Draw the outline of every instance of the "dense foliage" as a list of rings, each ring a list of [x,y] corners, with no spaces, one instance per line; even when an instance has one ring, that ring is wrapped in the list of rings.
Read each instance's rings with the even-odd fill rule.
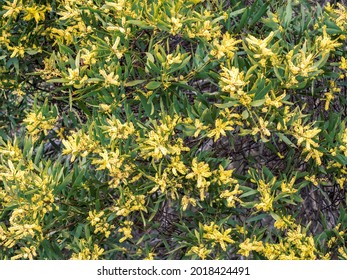
[[[347,48],[347,8],[344,4],[328,3],[323,7],[315,1],[162,0],[158,1],[113,0],[0,0],[0,259],[343,259],[347,259],[347,217],[346,213],[347,161]]]

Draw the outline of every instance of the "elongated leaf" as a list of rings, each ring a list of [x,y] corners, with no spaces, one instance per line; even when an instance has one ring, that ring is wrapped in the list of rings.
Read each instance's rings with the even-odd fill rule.
[[[152,90],[156,89],[160,87],[162,83],[157,81],[152,81],[150,82],[145,86],[147,89]]]

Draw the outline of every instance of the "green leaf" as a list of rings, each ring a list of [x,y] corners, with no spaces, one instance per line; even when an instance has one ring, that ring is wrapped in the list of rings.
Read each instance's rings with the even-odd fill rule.
[[[246,223],[249,223],[259,221],[269,216],[267,215],[269,214],[262,213],[264,214],[260,214],[250,218],[246,220]]]
[[[127,23],[129,23],[137,26],[143,29],[153,29],[153,27],[147,24],[146,23],[146,22],[138,20],[127,20]]]
[[[288,145],[294,148],[297,148],[295,144],[290,140],[289,139],[288,137],[281,133],[276,133],[277,136],[284,142]]]
[[[157,81],[152,81],[150,82],[145,86],[147,89],[152,90],[156,89],[160,87],[162,83]]]
[[[126,85],[123,86],[127,87],[130,87],[138,85],[143,83],[147,80],[132,80],[134,81],[130,81],[124,84]]]
[[[250,21],[250,26],[252,26],[256,23],[260,21],[259,20],[264,14],[265,16],[265,14],[268,9],[268,5],[269,5],[267,2],[265,5],[264,3],[252,19],[251,23]]]
[[[286,7],[284,20],[283,24],[285,28],[287,28],[292,19],[292,2],[293,1],[289,0]]]
[[[241,118],[245,120],[249,118],[249,114],[248,110],[244,110],[241,115],[243,117]]]
[[[55,79],[51,79],[47,80],[47,82],[52,83],[66,83],[70,81],[67,79],[61,78],[57,78]]]
[[[265,99],[260,99],[262,100],[256,100],[250,103],[251,106],[253,107],[257,107],[261,106],[265,103]]]
[[[224,108],[229,108],[234,106],[239,103],[237,102],[239,101],[230,101],[230,102],[219,104],[220,103],[215,103],[214,105],[219,108],[226,109]]]
[[[61,54],[70,55],[74,55],[74,51],[68,47],[64,45],[59,44],[59,51]]]
[[[250,190],[246,192],[245,192],[238,197],[243,198],[259,193],[260,192],[256,189],[252,189]]]
[[[7,60],[6,65],[6,67],[9,69],[11,65],[13,65],[15,69],[17,74],[19,74],[19,59],[16,57],[12,57],[14,58],[9,58],[11,59]]]
[[[234,11],[229,14],[229,17],[234,17],[240,14],[245,13],[243,12],[247,9],[245,8],[241,8],[241,9]]]
[[[255,101],[258,100],[262,100],[272,87],[272,84],[271,83],[269,84],[260,90],[256,92],[253,100]],[[264,101],[265,103],[265,100]]]

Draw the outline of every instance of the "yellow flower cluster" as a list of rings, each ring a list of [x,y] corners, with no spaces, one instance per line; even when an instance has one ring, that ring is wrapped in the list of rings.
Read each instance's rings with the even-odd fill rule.
[[[261,252],[264,250],[264,246],[262,241],[256,241],[256,240],[255,236],[252,241],[250,238],[247,238],[246,240],[239,244],[239,247],[238,254],[240,254],[246,257],[248,257],[249,256],[251,251]]]
[[[224,252],[229,244],[234,244],[235,242],[230,236],[232,229],[228,228],[230,229],[225,230],[221,227],[217,225],[213,222],[212,222],[208,225],[203,225],[203,229],[204,233],[203,234],[203,238],[211,242],[212,240],[212,245],[218,243]]]
[[[248,258],[252,250],[264,256],[270,260],[313,260],[317,258],[317,250],[314,244],[313,236],[308,236],[304,233],[303,233],[300,225],[294,225],[294,228],[291,228],[286,232],[286,236],[277,243],[264,243],[261,241],[256,241],[256,237],[254,236],[252,241],[249,237],[243,242],[239,244],[239,249],[238,253]]]
[[[210,184],[211,183],[205,179],[209,178],[212,174],[212,172],[211,172],[208,164],[203,162],[199,162],[197,158],[194,158],[192,161],[191,168],[191,172],[186,175],[187,180],[188,179],[195,179],[197,183],[196,187],[199,191],[201,201],[202,200],[206,199],[205,198],[206,193]]]
[[[274,227],[281,230],[284,230],[295,225],[295,221],[293,219],[291,215],[287,216],[285,216],[279,217],[277,218],[274,224]]]
[[[112,117],[111,119],[107,119],[107,123],[108,125],[102,127],[106,133],[110,136],[111,141],[115,141],[119,139],[126,139],[130,136],[134,134],[135,130],[134,125],[131,123],[126,123],[122,124],[120,120],[113,116]]]
[[[72,253],[71,260],[98,260],[102,258],[99,258],[103,255],[104,251],[104,249],[99,247],[96,243],[92,246],[89,245],[89,241],[88,243],[87,240],[83,239],[81,239],[79,243],[80,243],[80,247],[78,252],[76,252]]]
[[[243,91],[243,89],[247,84],[249,82],[244,81],[244,73],[242,72],[237,68],[233,66],[231,69],[225,68],[227,67],[222,67],[222,71],[220,81],[221,90],[230,94],[230,96],[236,98],[235,92],[239,95],[242,95]]]
[[[331,16],[334,21],[338,27],[345,31],[347,27],[346,25],[347,17],[347,10],[345,6],[338,2],[336,6],[331,6],[331,4],[329,2],[325,8],[325,9]]]
[[[335,98],[335,94],[340,92],[342,90],[336,84],[334,80],[331,80],[330,83],[330,90],[324,94],[325,96],[325,108],[326,112],[327,110],[328,112],[331,101]]]
[[[81,130],[80,130],[68,136],[67,139],[63,139],[62,142],[64,146],[64,148],[62,154],[65,155],[71,155],[71,162],[75,161],[76,157],[79,156],[85,157],[90,153],[97,151],[98,147],[98,143],[91,139],[89,135],[85,133]]]
[[[270,34],[264,39],[258,39],[251,35],[247,35],[249,36],[244,40],[246,40],[248,44],[248,48],[253,52],[254,52],[254,58],[260,59],[259,60],[259,62],[262,67],[265,67],[268,59],[270,59],[275,66],[278,62],[278,59],[275,53],[269,48],[268,47],[269,44],[272,40],[275,35],[275,32],[270,32]]]
[[[226,57],[231,60],[234,56],[235,51],[239,50],[238,49],[236,45],[243,41],[234,39],[230,33],[226,33],[222,35],[222,39],[220,40],[217,39],[213,40],[213,48],[210,53],[210,54],[218,59],[220,59],[224,57]]]
[[[316,259],[317,250],[315,246],[314,241],[312,236],[307,236],[304,232],[303,234],[300,225],[293,229],[289,229],[286,235],[286,237],[277,244],[266,243],[262,252],[267,259],[272,260],[278,259],[281,260],[312,260]]]
[[[148,132],[145,137],[138,136],[139,149],[142,156],[146,159],[151,157],[155,160],[159,160],[166,156],[171,155],[180,155],[184,151],[189,151],[189,148],[184,146],[181,138],[173,139],[175,133],[174,129],[179,121],[178,115],[173,118],[166,116],[160,125],[154,124],[154,129]]]
[[[281,189],[283,193],[292,194],[297,192],[297,189],[294,188],[294,184],[296,180],[296,177],[293,177],[289,182],[283,181],[281,184]]]
[[[103,211],[98,212],[95,210],[91,211],[89,211],[87,220],[91,222],[90,223],[94,228],[94,232],[96,235],[99,231],[101,233],[107,238],[110,236],[112,228],[113,229],[114,229],[114,225],[110,225],[106,220],[107,220],[107,217],[105,217],[105,212]]]
[[[205,260],[209,255],[212,251],[212,250],[205,248],[207,247],[203,244],[198,245],[200,246],[195,246],[191,247],[189,251],[185,254],[188,255],[197,255],[200,259]]]
[[[124,236],[118,241],[121,243],[125,241],[125,240],[133,238],[132,233],[132,225],[135,224],[131,221],[126,221],[123,223],[123,227],[121,227],[118,231],[118,232],[123,233]]]
[[[147,212],[147,210],[145,204],[145,196],[143,195],[135,195],[128,189],[123,189],[124,193],[123,192],[123,197],[118,199],[115,203],[115,205],[111,207],[111,211],[115,212],[117,216],[121,216],[128,217],[130,213],[140,211]]]
[[[42,131],[45,135],[47,135],[49,131],[53,129],[58,119],[57,117],[43,115],[42,111],[37,113],[35,112],[31,112],[25,117],[24,122],[29,133],[35,140]]]
[[[293,124],[293,135],[297,140],[298,147],[299,146],[303,146],[303,153],[307,153],[305,160],[306,161],[307,161],[311,158],[312,158],[316,161],[317,165],[321,165],[321,156],[324,154],[318,150],[319,144],[313,139],[317,136],[318,136],[321,131],[319,128],[315,127],[311,129],[312,125],[314,124],[310,124],[303,126],[302,123],[302,119],[300,119]]]
[[[258,183],[258,190],[260,194],[260,202],[255,205],[255,207],[257,210],[261,210],[265,212],[267,212],[273,210],[273,205],[274,197],[271,191],[271,187],[272,187],[276,180],[276,177],[274,177],[271,181],[267,183],[264,181],[260,179],[257,183]]]

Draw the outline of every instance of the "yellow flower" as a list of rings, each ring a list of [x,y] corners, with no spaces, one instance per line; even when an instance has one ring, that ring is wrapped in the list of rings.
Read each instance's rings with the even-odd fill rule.
[[[99,110],[100,112],[108,114],[111,113],[111,105],[105,104],[99,104]]]
[[[8,48],[13,51],[10,57],[11,58],[18,56],[20,57],[24,57],[25,52],[25,48],[19,43],[19,45],[17,46],[11,47],[10,45]]]
[[[89,245],[85,239],[82,239],[78,242],[80,242],[80,251],[77,253],[74,252],[71,257],[70,259],[73,260],[99,260],[101,255],[104,253],[104,249],[99,247],[97,244],[94,244],[92,248],[92,251],[89,247]]]
[[[94,233],[96,234],[100,232],[100,233],[104,234],[104,235],[107,239],[111,233],[111,231],[114,227],[114,226],[109,224],[105,215],[104,211],[100,211],[99,213],[95,210],[91,211],[89,211],[87,220],[91,222],[90,223],[94,228]]]
[[[155,253],[151,252],[150,251],[144,259],[145,260],[154,260],[154,257],[157,255]]]
[[[104,85],[106,88],[110,86],[110,85],[119,86],[120,84],[119,79],[119,75],[117,75],[113,72],[112,72],[108,74],[106,72],[104,69],[99,70],[99,72],[103,77],[104,79]]]
[[[118,37],[117,37],[114,44],[112,45],[111,49],[118,59],[121,59],[125,50],[124,48],[119,48],[120,40],[122,38]]]
[[[294,221],[290,214],[289,216],[279,217],[276,220],[274,224],[274,227],[281,230],[287,229],[289,226],[293,226],[294,225]]]
[[[119,216],[127,217],[130,213],[138,211],[142,211],[147,212],[147,210],[145,206],[146,201],[144,195],[134,195],[128,188],[124,188],[123,191],[123,197],[118,199],[112,209],[115,213],[116,211],[116,215]]]
[[[326,99],[325,106],[325,110],[327,111],[331,102],[335,97],[334,94],[337,93],[338,93],[342,90],[336,84],[334,80],[330,80],[330,90],[324,94],[325,96],[325,101]]]
[[[252,131],[252,135],[257,135],[255,134],[260,133],[262,138],[265,139],[266,139],[266,136],[271,136],[271,134],[268,128],[267,127],[269,123],[268,121],[264,121],[264,120],[261,116],[258,120],[259,127],[254,127]]]
[[[178,138],[174,139],[172,136],[176,133],[174,130],[179,120],[178,115],[173,118],[169,116],[164,117],[163,123],[160,125],[155,124],[153,130],[150,130],[144,138],[138,135],[139,149],[141,151],[141,155],[145,158],[153,157],[155,160],[159,160],[165,156],[170,155],[180,155],[182,151],[189,151],[189,148],[183,146],[183,138]]]
[[[347,60],[343,57],[341,57],[340,66],[339,65],[340,69],[347,71]]]
[[[25,16],[22,18],[27,21],[28,21],[34,18],[37,24],[39,21],[45,20],[45,12],[49,10],[50,10],[50,8],[49,6],[47,7],[43,5],[39,6],[37,5],[33,5],[24,8]]]
[[[331,39],[329,35],[327,34],[326,30],[327,26],[325,25],[322,27],[323,31],[323,36],[319,36],[317,39],[317,45],[319,46],[319,50],[322,51],[323,55],[325,53],[329,53],[330,51],[334,51],[335,49],[336,48],[342,45],[342,43],[337,43],[338,39],[332,40]]]
[[[213,41],[213,44],[214,48],[210,53],[211,55],[216,57],[217,59],[221,59],[222,57],[227,56],[227,58],[231,59],[234,57],[234,53],[238,48],[235,46],[239,43],[243,41],[241,40],[236,40],[232,37],[230,33],[224,33],[222,39],[220,42],[217,39]]]
[[[69,85],[73,85],[75,88],[79,88],[85,83],[88,78],[87,76],[80,77],[80,72],[79,68],[71,69],[73,68],[68,68],[68,74],[66,77],[67,80]]]
[[[183,212],[184,211],[185,211],[190,204],[194,206],[196,206],[196,199],[190,197],[186,195],[185,194],[182,198],[181,203]]]
[[[210,225],[203,225],[203,231],[204,229],[203,238],[204,238],[211,241],[219,243],[223,251],[226,251],[226,246],[229,244],[233,244],[236,242],[230,238],[230,234],[232,230],[233,229],[229,229],[225,230],[217,225],[213,222],[211,222]]]
[[[27,237],[33,238],[36,237],[40,239],[42,239],[42,227],[35,223],[31,224],[21,224],[11,223],[15,225],[10,226],[8,230],[11,235],[15,236],[15,239],[19,240]],[[5,242],[4,246],[7,247],[8,247]]]
[[[226,171],[222,165],[219,165],[218,170],[215,170],[213,173],[215,177],[214,181],[219,185],[227,185],[236,184],[237,182],[237,180],[233,178],[232,179],[233,170],[231,169],[227,170]]]
[[[13,144],[8,140],[6,145],[3,141],[2,143],[0,142],[2,144],[0,147],[0,152],[3,157],[8,157],[8,159],[10,159],[14,162],[16,162],[22,159],[23,156],[22,151],[18,146],[15,139]]]
[[[111,171],[115,168],[119,168],[122,166],[123,160],[124,159],[120,158],[120,154],[118,149],[115,150],[115,152],[108,152],[108,151],[104,149],[103,152],[100,152],[99,155],[103,159],[93,159],[92,164],[95,164],[99,166],[96,170],[102,170],[107,169],[110,171]]]
[[[74,7],[73,8],[68,4],[63,6],[63,9],[58,12],[58,15],[60,15],[59,19],[62,21],[72,18],[76,19],[80,19],[80,10]],[[65,10],[65,11],[63,10],[64,8]]]
[[[347,20],[347,10],[345,6],[340,3],[337,3],[337,5],[338,9],[334,9],[333,12],[337,14],[338,16],[335,20],[336,24],[343,30],[346,30],[345,27]]]
[[[111,117],[113,118],[107,120],[108,125],[102,127],[105,131],[105,133],[108,133],[111,138],[111,141],[114,141],[118,139],[127,139],[129,136],[134,134],[135,130],[134,126],[131,122],[122,124],[120,120],[113,116]]]
[[[290,72],[294,75],[293,78],[295,78],[295,76],[300,75],[304,77],[308,77],[311,72],[314,72],[318,70],[316,66],[313,65],[315,57],[315,55],[311,53],[307,55],[305,51],[302,48],[298,53],[294,55],[294,51],[292,49],[286,56],[286,57],[288,65]]]
[[[169,20],[169,21],[171,24],[170,33],[175,36],[180,30],[181,29],[183,24],[182,23],[181,16],[177,17],[171,17]]]
[[[282,100],[286,97],[286,93],[285,92],[281,95],[276,97],[276,96],[273,90],[271,90],[271,96],[270,94],[266,94],[265,98],[264,109],[261,111],[265,112],[269,111],[267,110],[269,109],[265,107],[270,107],[272,106],[276,108],[280,108],[283,105]]]
[[[15,0],[11,3],[10,1],[6,1],[4,2],[8,5],[4,5],[2,8],[5,12],[7,9],[7,12],[3,15],[4,19],[5,17],[9,17],[13,16],[14,18],[20,13],[23,8],[22,5],[21,0]]]
[[[34,137],[35,137],[41,132],[43,132],[45,136],[46,135],[48,134],[48,131],[53,129],[57,121],[58,117],[53,117],[53,116],[49,114],[48,116],[43,115],[42,112],[32,112],[27,115],[25,119],[23,120],[29,133]]]
[[[96,63],[96,58],[95,58],[97,53],[94,46],[92,46],[92,51],[88,50],[89,49],[83,48],[81,51],[81,59],[85,65],[92,65]]]
[[[237,91],[241,90],[245,87],[244,86],[248,84],[248,82],[244,81],[244,73],[242,72],[237,68],[233,66],[231,69],[227,69],[227,68],[222,66],[222,71],[220,81],[219,83],[222,91],[227,92],[233,97]]]
[[[250,238],[248,238],[243,242],[239,244],[239,250],[237,253],[242,255],[246,257],[248,257],[251,251],[261,252],[264,248],[263,243],[262,241],[256,241],[256,237],[255,236],[252,242]]]
[[[310,149],[304,148],[303,151],[303,153],[307,153],[307,154],[304,160],[305,160],[306,163],[310,158],[314,159],[317,165],[320,166],[322,164],[321,157],[323,156],[323,152],[321,152],[316,149]]]
[[[202,20],[196,23],[194,23],[190,25],[190,29],[188,31],[188,35],[191,39],[192,38],[198,37],[206,39],[207,41],[211,41],[212,38],[219,36],[220,32],[220,27],[217,25],[214,26],[211,20],[205,19],[207,20]]]
[[[94,140],[90,139],[89,135],[84,133],[83,131],[79,130],[79,131],[68,136],[67,139],[63,139],[62,142],[64,146],[64,148],[62,152],[62,155],[71,155],[71,163],[75,160],[78,155],[81,155],[82,157],[86,157],[89,153],[94,151],[98,148],[98,143],[93,141]]]
[[[314,175],[308,176],[308,175],[304,177],[304,179],[311,182],[314,186],[318,186],[319,182],[316,177],[316,175]]]
[[[167,65],[178,64],[182,62],[182,58],[181,54],[178,54],[178,55],[174,57],[173,54],[168,54],[166,58],[166,63],[169,64]]]
[[[235,129],[230,125],[234,125],[232,121],[225,121],[222,119],[217,118],[215,121],[215,128],[210,130],[210,132],[206,135],[210,138],[214,137],[214,141],[216,142],[221,136],[226,136],[226,131],[231,131]]]
[[[325,95],[325,100],[326,100],[324,109],[326,110],[324,111],[328,111],[329,110],[329,106],[331,102],[334,98],[334,96],[332,92],[327,92],[323,95]]]
[[[28,247],[21,247],[17,250],[15,252],[16,255],[12,257],[11,256],[11,260],[23,259],[27,259],[32,260],[37,256],[36,248],[35,246],[32,246]]]
[[[119,0],[115,1],[111,1],[113,2],[107,1],[105,3],[105,8],[112,8],[119,12],[123,10],[125,6],[126,1],[124,0]]]
[[[205,125],[203,125],[203,123],[199,120],[201,119],[195,119],[194,121],[195,131],[193,136],[195,137],[199,137],[198,136],[201,132],[202,131],[207,129],[209,127]]]
[[[231,208],[235,207],[237,201],[238,202],[243,202],[236,196],[243,193],[243,191],[241,190],[239,190],[239,185],[237,184],[232,191],[228,190],[221,191],[220,198],[225,198],[227,202],[227,207]]]
[[[200,259],[205,260],[212,251],[212,250],[207,249],[204,244],[200,244],[199,246],[195,246],[191,247],[189,251],[188,250],[187,255],[194,255],[192,254],[198,255]]]
[[[289,181],[291,182],[287,182],[283,181],[282,180],[281,187],[282,192],[290,194],[296,193],[297,191],[297,189],[293,188],[296,178],[295,176]]]
[[[273,209],[273,202],[274,198],[271,194],[271,187],[274,183],[276,179],[276,177],[274,177],[269,183],[265,183],[263,180],[259,180],[258,183],[258,190],[260,194],[260,202],[257,204],[255,206],[256,209],[261,210],[265,212],[272,211]]]
[[[205,192],[210,184],[211,183],[206,181],[206,179],[212,175],[212,172],[211,172],[208,164],[203,162],[198,162],[197,158],[194,158],[192,162],[192,172],[186,175],[186,178],[189,179],[193,178],[197,180],[197,188],[199,189],[200,193],[200,199],[204,201],[205,196]]]
[[[164,174],[159,174],[158,171],[155,175],[155,177],[149,176],[147,177],[151,180],[155,182],[155,184],[154,188],[149,191],[150,195],[151,194],[155,192],[156,192],[159,188],[162,193],[167,193],[167,188],[169,180],[168,181],[167,175],[169,175],[165,172],[162,173]]]
[[[302,120],[300,119],[294,123],[293,126],[294,131],[293,136],[297,139],[297,143],[299,147],[301,144],[305,144],[305,148],[309,151],[311,147],[316,148],[318,147],[318,143],[317,143],[312,139],[315,138],[321,131],[321,130],[315,127],[312,129],[310,129],[313,124],[304,126],[302,124]]]
[[[125,221],[124,224],[124,226],[118,230],[118,232],[123,233],[124,236],[118,241],[121,243],[125,241],[125,240],[133,238],[132,233],[132,229],[131,227],[134,223],[131,221]]]
[[[340,247],[339,246],[338,251],[340,255],[343,259],[347,260],[347,253],[345,249],[343,248],[345,247]]]
[[[336,244],[337,238],[333,236],[333,237],[330,238],[327,243],[328,248],[331,248]]]
[[[171,157],[171,161],[168,167],[175,176],[179,176],[178,172],[179,173],[183,175],[185,175],[187,171],[187,167],[185,165],[181,160],[179,156],[174,156],[176,157]]]
[[[274,32],[270,32],[270,34],[264,39],[263,40],[255,38],[254,36],[250,35],[246,39],[249,49],[255,53],[254,56],[255,58],[259,58],[261,66],[265,67],[266,60],[270,57],[274,63],[278,60],[276,56],[270,48],[267,48],[268,45],[273,38],[275,34]]]

